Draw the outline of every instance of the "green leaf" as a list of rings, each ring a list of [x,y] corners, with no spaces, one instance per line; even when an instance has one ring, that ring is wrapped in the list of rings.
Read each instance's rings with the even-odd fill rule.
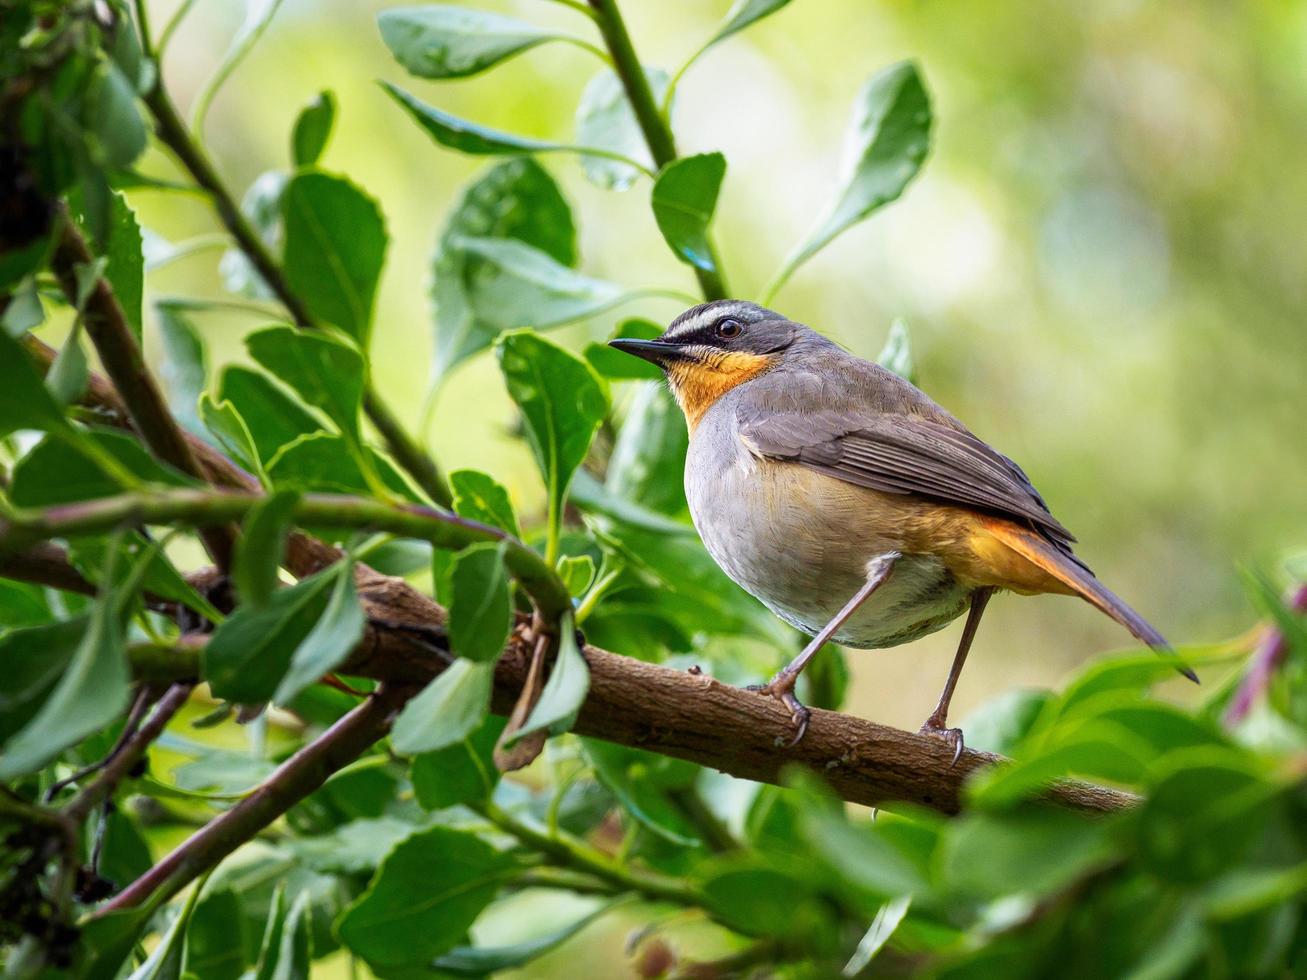
[[[230,366],[223,373],[219,389],[219,401],[230,401],[245,423],[257,449],[258,458],[267,464],[280,448],[305,434],[322,431],[322,426],[308,411],[263,374],[243,367]]]
[[[7,739],[25,726],[36,714],[57,682],[64,676],[86,633],[87,617],[79,616],[60,621],[6,630],[0,637],[0,664],[4,665],[4,682],[0,689],[0,740]]]
[[[63,440],[49,435],[22,457],[14,468],[10,496],[13,503],[23,507],[50,506],[112,496],[122,491],[119,483]],[[143,482],[178,487],[190,487],[196,484],[177,471],[153,458],[136,439],[118,431],[105,429],[86,432],[81,437],[96,444],[99,451],[117,461],[125,470]]]
[[[279,891],[271,914],[254,980],[309,980],[312,966],[310,929],[312,921],[310,907],[311,895],[306,888],[298,894],[288,913],[284,913],[284,891]]]
[[[432,970],[458,977],[482,978],[498,972],[525,966],[572,938],[592,922],[609,911],[617,903],[611,902],[601,906],[561,928],[535,938],[503,946],[489,947],[460,946],[437,958],[431,965]]]
[[[765,18],[786,6],[791,0],[736,0],[726,15],[721,25],[705,47],[713,45]]]
[[[478,662],[459,657],[405,705],[396,719],[391,738],[393,749],[400,754],[411,755],[432,752],[460,744],[482,725],[488,714],[495,667],[494,662]]]
[[[0,627],[24,627],[45,624],[56,618],[43,587],[35,584],[0,578]],[[0,639],[5,635],[0,631]],[[4,693],[0,692],[0,701]]]
[[[546,559],[552,562],[556,556],[558,532],[567,491],[573,475],[587,453],[595,433],[607,410],[608,402],[602,383],[583,360],[531,331],[516,331],[501,338],[496,349],[509,393],[522,412],[527,437],[548,490],[550,541]]]
[[[246,4],[244,18],[240,27],[232,39],[217,68],[196,97],[191,128],[195,133],[203,133],[208,107],[221,87],[255,45],[266,30],[281,4],[282,0],[251,0]]]
[[[645,827],[662,838],[682,847],[700,847],[702,842],[683,812],[669,796],[673,791],[692,792],[697,770],[692,764],[615,744],[587,738],[582,740],[586,757],[594,767],[596,775],[631,815]]]
[[[147,143],[147,131],[136,102],[135,86],[114,62],[106,60],[100,62],[85,101],[85,126],[94,137],[103,156],[103,162],[113,168],[124,169],[140,155]]]
[[[436,810],[460,804],[476,804],[488,799],[498,783],[501,774],[493,762],[494,748],[506,724],[506,719],[490,715],[478,728],[460,742],[433,752],[423,753],[414,757],[410,772],[415,798],[424,809]]]
[[[288,704],[303,690],[343,663],[363,636],[367,620],[358,598],[352,561],[344,560],[334,566],[335,579],[330,598],[322,615],[309,633],[294,651],[288,670],[278,686],[273,699],[280,704]]]
[[[536,731],[547,730],[552,735],[558,735],[570,729],[589,691],[590,677],[588,665],[577,644],[573,616],[569,613],[561,617],[559,625],[559,649],[548,679],[539,700],[524,724],[513,736],[513,743]]]
[[[260,483],[266,483],[264,468],[255,439],[242,415],[232,402],[227,400],[215,400],[212,395],[204,393],[198,402],[198,416],[205,430],[236,462],[260,478]]]
[[[101,248],[107,260],[103,275],[112,287],[113,294],[124,314],[138,345],[142,345],[142,330],[144,278],[144,262],[142,248],[142,234],[135,215],[121,194],[110,194],[109,220],[106,240]]]
[[[857,98],[839,179],[841,190],[808,238],[786,259],[778,283],[847,228],[865,219],[880,207],[896,199],[919,170],[929,147],[932,108],[915,65],[902,61],[872,76]]]
[[[651,202],[655,220],[667,244],[682,261],[703,270],[716,271],[708,230],[717,202],[726,167],[725,157],[720,153],[708,153],[675,160],[660,172],[653,186]]]
[[[659,367],[645,360],[629,356],[603,343],[590,342],[585,348],[584,356],[599,375],[611,380],[642,380],[663,381],[664,375]],[[627,338],[647,340],[656,338],[664,332],[663,327],[651,321],[639,318],[631,318],[624,321],[614,330],[609,339]]]
[[[292,491],[281,491],[262,500],[249,511],[236,545],[231,574],[232,581],[242,606],[259,607],[266,605],[279,584],[279,571],[291,527],[294,510],[299,501],[299,494]]]
[[[173,413],[184,426],[193,433],[202,434],[204,430],[198,412],[199,400],[207,385],[207,359],[203,340],[185,312],[175,304],[160,301],[154,307],[165,357],[159,371]]]
[[[535,160],[526,157],[499,162],[467,187],[449,214],[434,258],[435,352],[434,377],[441,378],[463,360],[491,346],[501,327],[483,320],[479,311],[472,307],[470,294],[486,263],[477,256],[456,246],[461,238],[515,239],[542,251],[561,265],[573,268],[577,260],[574,225],[571,210],[552,178]],[[623,360],[645,363],[629,356]]]
[[[452,246],[479,259],[482,265],[466,293],[469,306],[478,319],[497,330],[528,326],[544,329],[595,315],[620,303],[630,295],[628,291],[613,283],[583,275],[559,263],[543,251],[516,239],[459,238],[451,242]]]
[[[535,45],[565,36],[522,21],[489,12],[442,4],[427,4],[422,6],[394,8],[383,11],[377,19],[383,41],[400,64],[413,75],[428,79],[460,78],[476,74]]]
[[[596,571],[595,563],[591,555],[569,556],[565,555],[559,559],[556,571],[571,596],[579,597],[587,590],[594,579]]]
[[[394,85],[383,81],[382,86],[436,142],[455,150],[472,155],[499,155],[571,150],[566,145],[541,141],[502,132],[461,119],[427,104]]]
[[[467,548],[457,555],[451,573],[451,593],[448,628],[451,650],[457,656],[483,663],[494,663],[499,659],[512,628],[513,612],[508,579],[503,560],[505,546],[486,543]]]
[[[290,488],[311,492],[370,494],[372,490],[345,438],[334,434],[320,431],[298,438],[281,449],[268,464],[268,477],[277,489]],[[383,485],[399,496],[418,503],[418,498],[388,460],[369,447],[364,448]]]
[[[913,384],[917,384],[917,371],[911,348],[907,324],[900,318],[896,318],[891,325],[887,340],[876,360],[879,365],[896,374]]]
[[[359,416],[364,384],[364,361],[357,351],[343,343],[321,333],[312,333],[285,326],[277,326],[258,331],[246,337],[246,345],[252,357],[262,366],[292,388],[309,404],[320,409],[356,444],[359,440]]]
[[[376,202],[349,181],[319,172],[302,172],[292,178],[282,198],[285,237],[284,272],[292,290],[301,298],[313,316],[341,328],[368,349],[376,290],[386,252],[387,236],[383,218]]]
[[[0,331],[0,388],[6,396],[0,404],[0,439],[20,429],[30,429],[71,435],[72,429],[20,342],[6,331]]]
[[[242,704],[258,704],[272,698],[297,649],[313,629],[326,607],[330,591],[335,582],[339,566],[333,566],[291,586],[275,590],[266,605],[259,607],[241,606],[217,628],[203,653],[203,672],[216,697]]]
[[[201,890],[198,885],[193,890],[165,933],[147,959],[129,975],[128,980],[182,980],[183,957],[186,933]]]
[[[0,757],[0,779],[7,780],[41,769],[65,749],[109,724],[126,709],[130,692],[130,676],[127,663],[124,628],[117,602],[107,595],[96,602],[81,640],[51,693],[34,717],[7,743]]]
[[[294,166],[298,168],[313,166],[317,163],[325,149],[333,128],[336,112],[336,102],[333,92],[326,90],[319,93],[317,97],[300,111],[292,131],[291,155]]]
[[[855,952],[843,969],[842,975],[846,977],[857,977],[871,963],[892,937],[907,914],[911,904],[911,896],[903,896],[888,901],[879,909],[859,943]]]
[[[82,330],[79,321],[61,347],[46,376],[46,386],[60,405],[67,406],[79,400],[85,392],[89,379],[89,371],[85,352],[81,342]]]
[[[606,476],[605,487],[616,495],[658,512],[671,515],[683,514],[687,509],[683,476],[688,445],[688,432],[682,415],[664,384],[647,383],[638,387],[613,447]]]
[[[492,901],[499,887],[515,873],[514,862],[472,834],[437,826],[417,832],[396,846],[379,870],[365,893],[348,907],[337,928],[341,939],[351,950],[376,966],[424,964],[457,946],[480,912]]]
[[[483,472],[467,469],[450,472],[449,479],[454,500],[452,504],[457,515],[504,530],[515,537],[521,538],[521,530],[507,490],[492,477]]]
[[[12,289],[8,306],[0,314],[0,330],[15,338],[20,338],[24,333],[41,325],[45,320],[45,312],[35,276],[30,276]],[[0,289],[8,288],[8,284],[0,280]],[[0,257],[0,268],[3,268],[6,257]],[[44,249],[44,243],[39,243],[42,247],[42,257]]]
[[[652,167],[648,146],[620,79],[611,69],[605,69],[591,79],[583,91],[576,113],[576,141],[583,146],[604,149]],[[640,171],[630,164],[608,158],[587,155],[583,157],[584,171],[588,179],[602,188],[621,191],[629,188],[639,175]],[[655,68],[643,68],[645,77],[656,102],[662,102],[670,78],[664,70]]]
[[[961,724],[968,745],[981,750],[1001,754],[1010,754],[1030,730],[1045,707],[1055,696],[1047,690],[1015,689],[996,696],[984,702],[966,717]]]
[[[230,888],[206,889],[192,917],[186,940],[184,973],[209,980],[238,980],[244,970],[245,962],[244,955],[246,922],[236,895]]]

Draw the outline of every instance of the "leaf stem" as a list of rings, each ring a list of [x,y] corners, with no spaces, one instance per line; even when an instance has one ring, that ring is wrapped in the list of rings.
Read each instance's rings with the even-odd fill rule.
[[[293,511],[296,524],[360,529],[384,532],[425,540],[440,548],[459,548],[478,542],[505,543],[505,564],[531,596],[543,616],[552,621],[571,609],[571,597],[550,563],[520,540],[499,529],[417,504],[394,505],[366,498],[340,495],[311,494],[299,499]],[[217,489],[198,490],[180,489],[126,494],[35,511],[19,511],[0,519],[0,556],[22,550],[42,540],[135,525],[183,523],[203,527],[241,520],[264,498],[258,495]]]
[[[615,0],[589,0],[597,24],[612,58],[615,72],[622,84],[656,166],[660,170],[677,159],[677,151],[672,131],[657,103]],[[724,299],[728,294],[714,253],[714,270],[692,266],[705,300]]]

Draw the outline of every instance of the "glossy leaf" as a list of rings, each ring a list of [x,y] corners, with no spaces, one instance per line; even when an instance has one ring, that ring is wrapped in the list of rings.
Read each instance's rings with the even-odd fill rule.
[[[596,571],[595,563],[591,555],[565,556],[560,559],[556,570],[561,581],[573,597],[579,597],[587,590],[594,579]]]
[[[78,401],[85,393],[89,379],[89,368],[82,340],[82,330],[79,322],[64,341],[46,375],[45,384],[59,405],[66,406]]]
[[[121,194],[113,193],[110,200],[108,233],[102,250],[106,260],[103,276],[112,287],[113,295],[124,314],[138,345],[142,344],[142,312],[144,281],[144,266],[141,231],[135,215]]]
[[[352,348],[321,333],[312,333],[278,325],[246,336],[246,347],[257,362],[292,388],[309,404],[324,411],[345,435],[357,442],[359,438],[359,417],[364,385],[364,365],[362,357]]]
[[[454,511],[460,516],[501,529],[516,537],[521,537],[521,530],[507,490],[488,474],[474,470],[457,470],[448,475],[454,499]]]
[[[917,371],[911,348],[910,339],[906,323],[901,319],[895,319],[892,324],[885,344],[876,359],[877,363],[913,384],[917,383]]]
[[[299,500],[299,493],[283,491],[266,498],[253,507],[246,518],[236,548],[231,572],[232,582],[243,606],[256,607],[266,605],[279,584],[279,568],[282,563],[286,542],[290,532],[294,510]]]
[[[479,318],[492,327],[500,330],[528,326],[544,329],[595,315],[620,303],[629,293],[618,285],[581,274],[559,263],[542,250],[515,239],[457,238],[451,245],[479,259],[482,264],[467,293],[469,305]]]
[[[66,749],[109,724],[126,709],[130,692],[130,676],[127,663],[124,627],[117,602],[105,596],[96,603],[77,647],[50,694],[34,717],[6,743],[0,757],[0,779],[8,780],[40,769]]]
[[[919,170],[929,147],[931,115],[930,102],[914,63],[902,61],[872,76],[859,95],[847,140],[839,180],[840,191],[807,239],[787,258],[781,280],[840,234],[898,196]]]
[[[262,373],[238,366],[229,366],[223,371],[218,396],[219,400],[231,402],[243,420],[254,443],[259,459],[265,463],[269,462],[280,448],[300,436],[321,430],[321,426],[313,415],[275,383]]]
[[[510,395],[522,412],[527,436],[548,491],[551,539],[555,539],[568,487],[575,471],[585,457],[595,433],[607,410],[607,397],[599,380],[585,362],[533,332],[518,331],[503,336],[497,346],[500,365]]]
[[[4,664],[4,684],[0,688],[0,741],[7,739],[25,726],[36,714],[52,689],[66,673],[68,665],[76,654],[87,630],[87,616],[78,616],[58,621],[5,630],[0,636],[0,663]]]
[[[301,110],[293,127],[291,139],[291,155],[293,164],[297,167],[311,167],[317,163],[325,149],[333,128],[336,112],[336,102],[334,94],[326,89]]]
[[[418,755],[413,759],[410,772],[415,797],[422,808],[436,810],[460,804],[474,804],[489,798],[501,776],[493,761],[494,748],[506,724],[506,719],[489,715],[477,729],[459,742],[439,750]]]
[[[601,782],[610,789],[627,812],[649,830],[664,839],[680,846],[698,847],[702,841],[683,811],[670,797],[673,792],[693,792],[696,768],[688,763],[593,739],[583,739],[585,753]]]
[[[721,25],[708,43],[708,45],[713,45],[769,16],[787,5],[791,0],[736,0],[727,13]]]
[[[842,971],[845,977],[857,977],[871,963],[892,937],[906,916],[911,905],[911,897],[904,896],[887,901],[876,914],[854,953]]]
[[[284,909],[284,892],[279,890],[265,935],[258,965],[253,980],[310,980],[312,965],[310,931],[311,927],[310,894],[307,889],[300,892],[287,913]]]
[[[181,980],[186,933],[201,890],[197,885],[191,893],[158,944],[142,964],[128,976],[128,980]]]
[[[369,342],[377,287],[386,252],[387,236],[383,217],[375,201],[346,179],[312,171],[295,174],[286,188],[282,201],[286,242],[283,268],[291,288],[315,317],[341,328],[366,349]]]
[[[244,955],[246,922],[236,896],[230,888],[210,889],[205,890],[192,916],[186,939],[184,969],[187,974],[214,980],[237,980],[244,971],[245,963]]]
[[[508,58],[560,35],[526,22],[485,11],[443,4],[425,4],[420,6],[387,9],[378,16],[378,25],[384,42],[398,62],[413,75],[428,79],[461,78],[479,73]]]
[[[467,187],[448,215],[434,258],[434,288],[436,357],[433,374],[439,379],[468,357],[489,347],[500,332],[499,324],[485,320],[483,313],[472,305],[471,290],[487,263],[456,244],[462,238],[514,239],[540,250],[562,266],[575,267],[577,258],[572,211],[550,175],[532,158],[520,158],[499,162]]]
[[[277,489],[296,489],[308,492],[371,494],[372,490],[345,438],[324,430],[296,438],[277,452],[267,467],[269,479]],[[361,452],[366,452],[383,485],[399,497],[418,502],[418,498],[388,460],[370,448],[365,447]]]
[[[510,633],[513,621],[513,612],[508,578],[503,559],[504,547],[487,543],[467,548],[457,555],[451,573],[451,592],[448,627],[451,650],[457,656],[483,663],[492,663],[498,660]]]
[[[610,455],[605,485],[614,494],[660,513],[675,515],[684,513],[687,509],[683,476],[688,445],[688,434],[682,414],[664,385],[651,382],[638,387]]]
[[[126,168],[144,151],[147,141],[147,131],[137,104],[135,87],[118,66],[109,60],[100,61],[87,96],[86,123],[96,140],[105,163],[112,167]]]
[[[287,587],[275,590],[265,605],[260,607],[241,606],[219,626],[203,652],[203,672],[215,696],[237,703],[257,705],[272,698],[296,651],[322,616],[337,575],[336,565]]]
[[[481,727],[487,716],[494,675],[494,662],[479,662],[458,658],[403,707],[394,724],[391,741],[396,752],[407,755],[433,752],[457,745]]]
[[[416,832],[394,848],[363,895],[349,906],[337,927],[340,937],[351,950],[373,964],[384,967],[426,963],[455,947],[504,881],[513,873],[513,861],[473,835],[438,826]]]
[[[644,136],[619,78],[611,69],[605,69],[591,79],[583,91],[576,113],[576,141],[580,146],[600,148],[619,154],[651,167],[652,162]],[[609,190],[626,190],[638,178],[640,171],[630,164],[608,158],[586,155],[582,158],[585,174],[594,184]],[[656,101],[661,101],[669,81],[667,73],[658,68],[644,68],[645,77]]]
[[[449,148],[472,155],[510,155],[571,149],[561,144],[536,140],[499,131],[461,119],[427,104],[389,82],[381,82],[384,88],[435,141]]]
[[[358,598],[352,561],[344,560],[335,565],[335,578],[330,598],[322,615],[294,652],[287,672],[278,686],[273,699],[280,704],[287,704],[306,688],[342,664],[363,636],[367,620]]]
[[[71,427],[20,342],[6,331],[0,331],[0,389],[7,395],[0,405],[0,439],[19,429],[32,429],[57,433],[71,433]]]
[[[717,271],[708,237],[708,230],[716,205],[726,167],[724,155],[717,153],[708,153],[676,160],[661,171],[654,184],[651,200],[655,220],[667,244],[682,261],[706,271]]]
[[[255,439],[242,415],[231,401],[215,400],[212,395],[206,393],[201,396],[198,407],[198,416],[205,430],[222,449],[244,468],[263,479],[264,469]]]

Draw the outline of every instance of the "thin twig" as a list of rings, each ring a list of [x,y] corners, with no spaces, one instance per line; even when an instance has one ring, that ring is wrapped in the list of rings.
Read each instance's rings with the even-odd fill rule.
[[[147,902],[167,900],[322,785],[331,774],[356,759],[388,731],[392,717],[408,693],[382,685],[369,699],[348,713],[321,735],[286,760],[262,785],[231,808],[212,820],[157,864],[95,912],[96,917]]]
[[[78,794],[64,809],[65,815],[76,822],[81,822],[100,804],[108,799],[120,781],[131,772],[166,726],[188,699],[193,685],[189,683],[180,683],[172,686],[159,700],[149,718],[123,743],[110,753],[98,778]]]

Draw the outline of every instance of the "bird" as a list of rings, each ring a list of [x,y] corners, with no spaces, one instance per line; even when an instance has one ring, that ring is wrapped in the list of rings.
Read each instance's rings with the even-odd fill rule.
[[[811,640],[769,683],[752,687],[789,708],[796,745],[806,732],[811,714],[794,693],[798,676],[828,641],[863,650],[893,647],[936,632],[966,612],[964,628],[943,691],[920,733],[943,738],[958,761],[964,745],[962,730],[947,726],[949,704],[987,604],[996,592],[1079,595],[1160,654],[1173,652],[1163,635],[1104,585],[1073,551],[1074,536],[1056,519],[1021,467],[980,439],[911,382],[850,352],[813,329],[750,301],[723,299],[690,307],[653,340],[614,338],[609,345],[661,367],[690,430],[683,480],[691,518],[709,554],[728,577]],[[1177,661],[1177,669],[1196,683],[1197,675]]]

